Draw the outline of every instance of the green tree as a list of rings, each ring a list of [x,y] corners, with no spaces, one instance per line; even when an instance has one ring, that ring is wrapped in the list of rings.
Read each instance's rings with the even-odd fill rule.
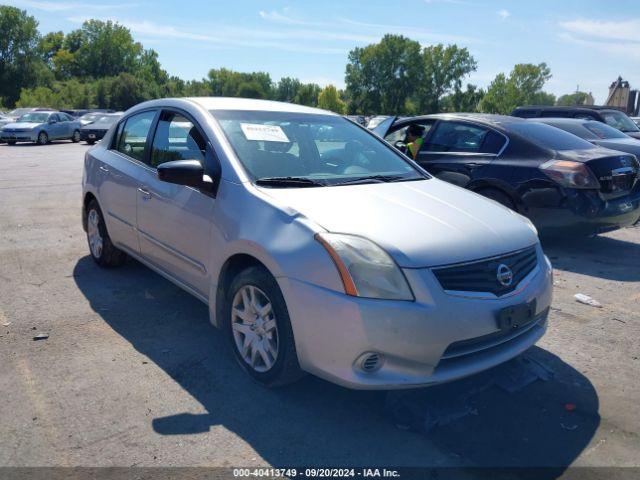
[[[19,97],[21,88],[34,86],[37,80],[36,74],[39,70],[38,64],[42,64],[38,49],[39,35],[37,28],[38,24],[34,17],[27,15],[26,11],[12,7],[0,5],[0,103],[12,106]]]
[[[323,109],[332,111],[339,114],[345,114],[347,109],[344,101],[340,98],[339,93],[335,86],[331,85],[328,85],[319,93],[318,98],[318,107]]]
[[[293,100],[294,103],[307,106],[316,107],[318,102],[318,97],[321,91],[321,87],[314,83],[308,83],[306,84],[301,84]]]
[[[254,72],[248,73],[238,72],[224,68],[219,69],[213,69],[209,71],[208,76],[211,93],[216,96],[235,97],[251,95],[251,98],[271,98],[272,92],[272,82],[268,73],[262,72]]]
[[[498,74],[489,86],[485,95],[481,101],[479,107],[480,111],[488,113],[494,113],[509,114],[515,107],[523,105],[554,105],[555,97],[551,94],[542,91],[543,86],[551,77],[550,70],[545,63],[537,64],[517,64],[507,78],[503,73]]]
[[[453,93],[445,96],[440,100],[440,111],[449,112],[477,112],[479,104],[485,94],[484,90],[468,83],[465,91],[455,86]]]
[[[454,44],[446,46],[439,44],[424,48],[422,53],[423,61],[423,69],[420,77],[418,93],[418,103],[421,114],[434,113],[441,111],[441,103],[442,97],[454,91],[460,97],[463,78],[477,69],[477,63],[466,48],[461,48]]]
[[[578,91],[573,93],[560,96],[556,101],[556,105],[561,106],[576,106],[585,105],[589,97],[589,93],[583,92]]]
[[[286,102],[293,102],[302,84],[299,80],[294,78],[288,77],[282,77],[278,82],[275,88],[275,100]]]
[[[108,76],[115,76],[123,72],[134,73],[139,65],[140,57],[143,52],[142,46],[134,41],[130,32],[127,28],[115,22],[92,19],[84,22],[79,31],[71,32],[67,50],[74,54],[77,63],[79,75],[97,78]]]
[[[407,99],[419,89],[420,75],[423,69],[422,57],[419,43],[400,35],[394,35],[386,34],[379,43],[353,49],[349,53],[345,79],[346,87],[346,93],[350,101],[350,109],[352,113],[367,114],[373,113],[384,114],[402,114],[407,113]]]

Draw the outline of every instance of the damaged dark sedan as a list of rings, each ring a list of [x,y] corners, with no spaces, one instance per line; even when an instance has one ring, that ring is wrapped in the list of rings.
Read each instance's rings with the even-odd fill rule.
[[[634,155],[597,146],[563,130],[547,125],[509,116],[478,114],[440,114],[401,119],[389,118],[373,130],[404,153],[410,152],[417,163],[438,178],[476,192],[498,202],[531,219],[541,233],[546,235],[563,234],[594,235],[633,224],[640,218],[640,164]],[[407,148],[409,141],[420,147]]]

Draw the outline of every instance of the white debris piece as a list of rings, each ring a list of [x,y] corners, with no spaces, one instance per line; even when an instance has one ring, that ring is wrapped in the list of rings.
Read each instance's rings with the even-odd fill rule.
[[[575,300],[580,303],[584,304],[598,308],[602,308],[602,304],[588,295],[580,293],[574,295]]]

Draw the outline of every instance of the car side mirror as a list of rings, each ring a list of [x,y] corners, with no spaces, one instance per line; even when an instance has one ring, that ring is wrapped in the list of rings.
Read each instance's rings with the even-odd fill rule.
[[[177,160],[160,164],[157,168],[158,178],[162,181],[175,184],[189,186],[197,188],[202,188],[204,181],[204,168],[202,164],[199,160]]]

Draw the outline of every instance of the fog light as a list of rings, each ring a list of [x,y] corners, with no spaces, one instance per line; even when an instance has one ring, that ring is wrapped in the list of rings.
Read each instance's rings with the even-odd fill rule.
[[[376,352],[366,352],[359,356],[355,363],[355,366],[362,371],[366,373],[372,373],[377,371],[383,366],[384,362],[384,355]]]

